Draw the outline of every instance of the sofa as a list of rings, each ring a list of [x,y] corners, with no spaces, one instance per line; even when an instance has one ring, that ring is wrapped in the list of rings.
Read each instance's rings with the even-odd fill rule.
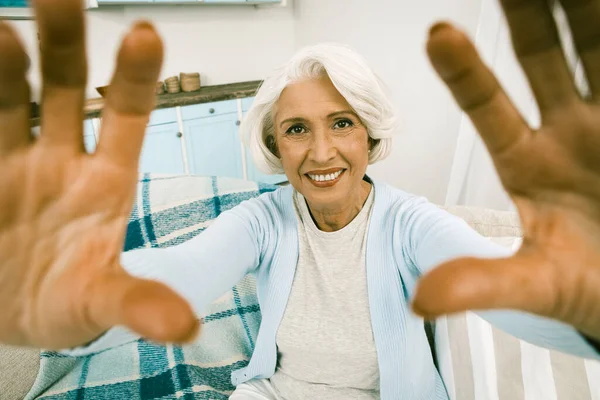
[[[229,380],[230,371],[246,365],[250,357],[260,322],[260,312],[255,295],[253,278],[249,276],[214,303],[203,316],[203,333],[196,343],[186,346],[161,346],[141,340],[88,357],[70,357],[54,352],[0,345],[0,399],[7,400],[42,398],[47,399],[152,399],[156,398],[227,399],[233,388]],[[436,355],[436,363],[452,399],[467,400],[560,399],[577,400],[600,399],[600,364],[594,361],[583,360],[528,344],[497,330],[473,313],[468,312],[440,319],[433,324],[430,331]],[[157,175],[140,175],[135,202],[128,227],[125,250],[147,247],[167,247],[183,242],[203,231],[220,213],[247,199],[275,190],[275,186],[229,178]],[[458,216],[483,235],[500,244],[516,249],[520,243],[521,231],[516,213],[464,207],[449,207],[448,211]]]

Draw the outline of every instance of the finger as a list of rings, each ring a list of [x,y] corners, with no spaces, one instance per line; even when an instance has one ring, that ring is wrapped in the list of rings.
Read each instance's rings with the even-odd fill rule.
[[[413,308],[416,313],[428,318],[469,310],[502,309],[517,309],[543,315],[549,315],[554,307],[553,286],[553,276],[545,263],[533,257],[518,255],[507,259],[481,259],[469,258],[456,260],[438,267],[422,278],[419,282],[413,304]]]
[[[124,40],[119,51],[116,70],[109,88],[104,110],[97,155],[108,157],[119,164],[133,167],[137,167],[140,152],[149,115],[155,104],[155,86],[161,69],[163,53],[163,47],[160,38],[150,24],[142,22],[134,27]]]
[[[147,339],[162,343],[170,342],[175,343],[188,343],[194,340],[198,334],[200,327],[199,322],[187,302],[166,286],[158,282],[134,278],[123,272],[106,276],[96,281],[89,295],[89,314],[93,322],[104,330],[119,325],[125,326]]]
[[[547,0],[501,0],[511,32],[513,47],[530,84],[543,116],[545,110],[580,99],[563,52],[555,22]]]
[[[592,95],[597,100],[600,96],[600,1],[596,0],[560,0],[567,15],[575,44],[581,58],[586,74]]]
[[[42,133],[41,140],[50,144],[68,145],[79,150],[83,150],[83,110],[87,71],[85,50],[84,24],[81,0],[65,0],[60,2],[44,0],[35,0],[34,4],[40,33],[41,57],[41,66],[43,82],[41,111],[42,117],[41,125]]]
[[[525,121],[500,86],[498,81],[490,70],[481,60],[474,46],[465,34],[447,24],[442,23],[433,27],[427,46],[429,57],[436,71],[449,88],[459,105],[469,116],[482,137],[493,158],[497,159],[509,149],[513,148],[526,136],[531,133]]]
[[[31,138],[29,122],[30,110],[30,92],[26,77],[26,72],[28,64],[28,59],[18,38],[13,30],[6,24],[0,21],[0,157],[18,148],[23,147],[31,142]]]

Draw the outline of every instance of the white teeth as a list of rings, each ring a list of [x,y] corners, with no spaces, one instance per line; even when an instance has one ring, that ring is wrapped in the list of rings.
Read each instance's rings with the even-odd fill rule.
[[[336,179],[340,176],[343,171],[344,170],[338,170],[340,171],[334,173],[322,175],[315,175],[309,174],[309,177],[313,180],[320,182],[327,181],[335,180]]]

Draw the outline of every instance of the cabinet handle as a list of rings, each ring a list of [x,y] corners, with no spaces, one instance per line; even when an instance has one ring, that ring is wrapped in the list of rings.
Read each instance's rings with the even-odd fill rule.
[[[177,132],[176,136],[179,138],[181,138],[183,136],[182,132]]]
[[[241,125],[241,121],[239,120],[237,120],[236,123],[237,126],[240,126]]]
[[[210,108],[209,111],[209,113],[214,114],[215,113],[215,109],[214,108]]]

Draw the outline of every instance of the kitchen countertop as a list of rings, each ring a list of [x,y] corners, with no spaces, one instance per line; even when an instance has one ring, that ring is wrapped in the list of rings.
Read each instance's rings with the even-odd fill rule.
[[[248,81],[221,85],[205,86],[194,92],[167,93],[157,96],[155,109],[169,108],[178,106],[182,106],[249,97],[254,96],[262,81]],[[101,115],[104,105],[104,98],[95,98],[86,100],[84,110],[85,119],[97,118]],[[31,126],[38,126],[40,122],[39,115],[34,115],[31,119]]]

